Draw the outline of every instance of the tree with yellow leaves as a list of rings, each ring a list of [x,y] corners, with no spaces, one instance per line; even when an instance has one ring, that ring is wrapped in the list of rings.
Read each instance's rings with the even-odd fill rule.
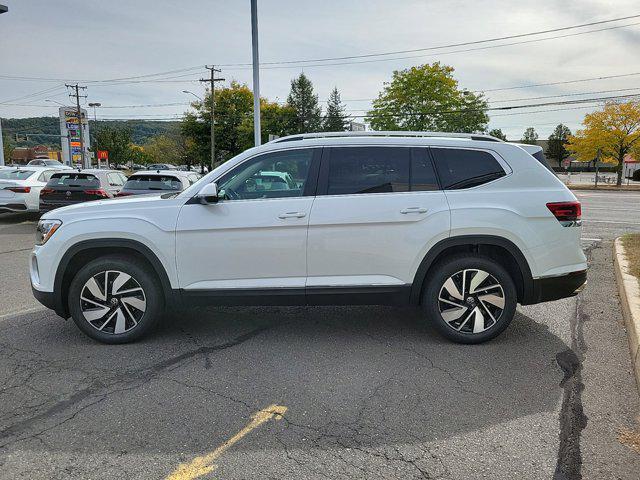
[[[633,155],[636,159],[640,158],[640,102],[627,102],[625,103],[607,103],[601,111],[597,111],[586,115],[583,122],[584,128],[577,131],[575,136],[570,137],[567,149],[575,154],[578,161],[588,162],[600,157],[601,161],[616,164],[617,168],[617,185],[621,186],[622,180],[623,163],[626,155]]]

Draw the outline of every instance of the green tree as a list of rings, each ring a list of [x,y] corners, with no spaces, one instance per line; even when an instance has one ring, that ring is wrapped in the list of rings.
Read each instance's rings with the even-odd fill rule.
[[[7,135],[3,133],[3,152],[4,156],[5,164],[10,164],[13,151],[15,148],[13,143],[10,137]]]
[[[493,129],[489,131],[489,135],[500,139],[504,141],[507,141],[507,137],[506,136],[502,131],[501,129]]]
[[[243,142],[240,136],[240,125],[252,114],[253,106],[253,95],[247,85],[232,81],[229,87],[220,88],[215,90],[215,130],[216,162],[220,163],[243,151]],[[209,91],[205,96],[204,102],[193,102],[192,106],[196,112],[187,112],[181,124],[181,133],[190,140],[189,153],[202,165],[210,165],[210,147],[211,95]]]
[[[107,125],[101,125],[101,128],[96,132],[95,139],[98,149],[108,151],[109,159],[109,163],[115,166],[121,165],[125,165],[132,160],[132,152],[131,148],[132,142],[131,133],[130,129],[123,127],[119,127]]]
[[[345,107],[341,101],[340,94],[336,86],[330,94],[327,104],[326,114],[323,120],[323,130],[328,132],[335,131],[345,131],[347,127],[347,116],[345,113]]]
[[[281,105],[276,102],[271,102],[261,97],[261,137],[262,143],[266,143],[269,139],[269,135],[275,135],[279,137],[288,135],[296,132],[297,117],[295,109],[288,105]],[[250,148],[254,146],[254,122],[253,115],[249,115],[239,128],[240,132],[242,150]]]
[[[539,137],[537,133],[533,127],[528,127],[525,131],[521,140],[522,143],[535,145]]]
[[[144,146],[144,150],[146,159],[149,163],[167,163],[175,165],[180,165],[184,159],[184,155],[180,143],[180,136],[170,135],[165,134],[153,137],[146,142]]]
[[[567,150],[566,146],[572,133],[568,127],[562,124],[559,124],[548,138],[548,143],[546,153],[545,151],[547,157],[554,159],[558,162],[558,166],[561,167],[564,160],[570,156],[570,152]]]
[[[368,112],[367,119],[374,130],[401,130],[463,132],[485,131],[488,122],[487,103],[484,97],[458,88],[458,82],[453,77],[454,68],[438,63],[426,64],[399,71],[393,71],[392,81],[385,83],[383,90],[373,102],[373,108]]]
[[[318,97],[314,92],[312,83],[303,72],[299,76],[291,81],[291,89],[287,101],[288,105],[292,107],[296,112],[297,121],[296,124],[296,131],[291,133],[307,133],[320,131],[322,127],[322,116],[321,109],[318,104]]]

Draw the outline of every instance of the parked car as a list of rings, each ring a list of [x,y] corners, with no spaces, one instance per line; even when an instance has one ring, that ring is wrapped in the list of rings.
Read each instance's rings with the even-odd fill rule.
[[[132,174],[117,195],[119,197],[144,194],[161,194],[169,192],[179,192],[187,188],[196,182],[201,177],[193,172],[184,172],[176,170],[170,171],[159,171],[142,171]]]
[[[444,336],[459,343],[479,343],[494,338],[507,328],[515,313],[517,303],[528,305],[575,295],[586,283],[587,262],[580,243],[581,205],[560,180],[522,148],[485,135],[396,132],[341,132],[298,135],[277,139],[232,158],[182,192],[85,204],[46,213],[38,224],[38,240],[31,256],[30,273],[34,295],[41,303],[74,322],[87,335],[104,343],[121,343],[136,340],[154,328],[164,310],[202,304],[225,305],[321,305],[368,304],[412,305],[421,308],[424,316]],[[283,171],[300,180],[294,187],[285,181],[264,189],[255,188],[264,172]]]
[[[151,164],[147,165],[146,169],[149,170],[177,170],[177,167],[174,165],[162,163],[157,163],[155,164]]]
[[[61,207],[93,200],[112,198],[121,190],[127,179],[125,175],[116,170],[88,169],[59,172],[54,174],[40,193],[40,211],[45,212]]]
[[[67,169],[71,169],[71,167],[60,162],[56,160],[48,159],[35,159],[28,162],[27,166],[55,167],[55,168],[60,170]]]
[[[21,166],[16,168],[5,167],[0,170],[0,212],[35,212],[39,211],[39,195],[41,190],[47,183],[53,174],[59,170],[45,167]]]

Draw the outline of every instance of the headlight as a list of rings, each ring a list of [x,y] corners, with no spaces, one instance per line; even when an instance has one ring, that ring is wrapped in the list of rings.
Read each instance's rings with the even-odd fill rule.
[[[53,235],[62,224],[61,220],[40,220],[38,223],[36,233],[36,245],[42,245],[46,243],[49,238]]]

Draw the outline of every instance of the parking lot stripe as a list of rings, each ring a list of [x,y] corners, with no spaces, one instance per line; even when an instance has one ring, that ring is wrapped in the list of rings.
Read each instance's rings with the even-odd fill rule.
[[[39,306],[27,309],[14,311],[3,314],[0,315],[0,321],[9,318],[25,314],[32,313],[39,311],[45,311],[46,309],[45,307]]]
[[[287,407],[274,404],[254,414],[250,423],[228,440],[214,450],[205,455],[194,458],[191,462],[179,465],[177,469],[168,476],[166,480],[189,480],[197,478],[207,474],[214,470],[216,466],[214,463],[225,451],[239,441],[254,429],[271,419],[280,420],[287,410]]]

